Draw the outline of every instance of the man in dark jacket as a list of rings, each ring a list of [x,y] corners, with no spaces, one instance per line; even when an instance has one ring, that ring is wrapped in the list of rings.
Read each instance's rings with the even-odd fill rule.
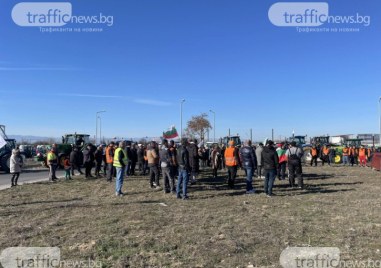
[[[131,176],[135,176],[135,172],[136,164],[138,160],[138,158],[136,144],[132,144],[130,151],[130,154],[131,158],[129,159],[130,161],[129,165],[130,163],[129,175]]]
[[[128,159],[128,162],[126,168],[126,176],[130,176],[131,174],[132,159],[131,142],[127,141],[126,144],[126,151]]]
[[[336,150],[332,147],[330,145],[329,154],[329,164],[331,165],[335,164]]]
[[[138,145],[137,155],[138,161],[138,165],[140,173],[141,176],[145,176],[146,174],[147,167],[145,157],[145,149],[143,145],[141,144]]]
[[[191,179],[190,177],[191,184],[195,184],[198,175],[199,169],[199,158],[198,151],[197,140],[196,139],[192,141],[191,141],[189,145],[187,146],[187,150],[189,154],[189,159],[190,169]]]
[[[103,147],[104,146],[100,145],[95,152],[94,158],[95,156],[96,167],[95,174],[97,178],[100,176],[101,166],[102,168],[103,154]]]
[[[299,188],[303,188],[302,167],[301,163],[301,159],[303,155],[303,150],[297,146],[295,141],[291,142],[290,147],[287,151],[286,153],[288,160],[289,178],[290,186],[293,187],[295,186],[295,176],[299,177],[298,178],[298,186]]]
[[[189,153],[187,149],[187,140],[183,139],[181,143],[181,145],[178,149],[177,154],[177,161],[179,168],[179,174],[176,192],[177,194],[177,198],[180,199],[182,198],[183,200],[188,199],[187,190],[187,186],[189,178],[188,175],[189,170],[190,172]],[[181,197],[181,185],[182,187],[182,191],[183,195]]]
[[[274,147],[273,146],[273,141],[269,140],[268,140],[261,154],[261,165],[264,170],[265,179],[264,188],[265,194],[269,197],[273,196],[272,190],[275,178],[277,173],[278,163],[279,162],[277,153]]]
[[[70,154],[70,158],[71,170],[72,175],[74,176],[74,171],[76,168],[81,175],[84,173],[81,170],[81,156],[77,147],[74,147],[74,148]]]
[[[245,146],[241,148],[239,152],[240,156],[241,163],[246,172],[246,194],[253,194],[256,192],[255,191],[252,185],[253,178],[253,174],[257,167],[257,162],[256,155],[252,147],[252,143],[251,140],[247,140],[249,141],[246,141]]]
[[[171,160],[169,148],[168,140],[164,139],[160,150],[159,153],[161,170],[162,170],[164,188],[164,192],[167,193],[171,193],[171,192],[175,193],[175,185],[174,178],[173,176],[172,178],[170,166],[171,168]]]
[[[171,139],[169,146],[169,153],[171,160],[171,165],[170,170],[171,168],[171,174],[172,178],[175,178],[178,174],[177,154],[177,149],[174,141],[172,140]]]
[[[92,147],[93,147],[90,143],[83,152],[83,160],[85,168],[85,176],[86,178],[93,177],[91,174],[91,170],[93,166],[94,160],[94,155]]]

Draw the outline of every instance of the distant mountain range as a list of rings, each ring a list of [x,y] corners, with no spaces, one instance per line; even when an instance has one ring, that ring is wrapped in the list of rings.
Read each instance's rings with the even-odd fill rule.
[[[47,137],[41,136],[21,135],[8,135],[9,140],[10,139],[15,139],[17,143],[18,144],[29,143],[33,143],[41,141],[52,143],[57,142],[55,143],[60,143],[62,138],[58,137]],[[147,141],[151,141],[154,140],[158,142],[160,142],[160,137],[142,137],[140,138],[127,138],[127,140],[131,140],[135,142],[137,142],[143,139]],[[112,138],[105,138],[106,142],[111,141],[115,139]]]
[[[28,143],[32,143],[40,141],[44,141],[59,142],[60,140],[60,138],[54,137],[33,136],[17,135],[8,135],[8,138],[16,140],[17,144]]]

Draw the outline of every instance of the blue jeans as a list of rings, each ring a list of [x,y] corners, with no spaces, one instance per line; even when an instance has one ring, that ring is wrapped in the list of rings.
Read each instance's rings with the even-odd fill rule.
[[[183,193],[183,197],[186,197],[187,195],[187,187],[188,181],[189,179],[187,170],[180,168],[179,169],[179,174],[177,186],[176,193],[177,193],[177,197],[178,197],[182,196],[180,194],[181,185],[182,183]]]
[[[125,167],[116,167],[116,192],[118,193],[122,193],[122,188],[124,179]]]
[[[251,167],[247,167],[246,169],[245,167],[246,173],[246,191],[249,191],[254,190],[252,185],[253,179],[253,168]]]
[[[347,156],[343,156],[343,163],[344,165],[348,164],[349,166],[349,157]]]
[[[271,195],[272,195],[272,190],[274,182],[277,172],[276,170],[266,170],[264,171],[265,177],[264,190],[266,194]]]

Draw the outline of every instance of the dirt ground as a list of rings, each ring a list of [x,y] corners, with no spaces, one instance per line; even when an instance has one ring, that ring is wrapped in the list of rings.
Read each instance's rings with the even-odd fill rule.
[[[319,167],[304,167],[305,190],[290,189],[287,182],[277,180],[274,190],[275,197],[269,198],[262,193],[263,180],[255,178],[256,195],[245,195],[245,182],[241,170],[236,190],[229,190],[224,182],[225,172],[217,179],[212,179],[209,171],[203,171],[197,184],[189,188],[190,199],[186,201],[176,199],[174,195],[150,189],[147,177],[133,177],[126,180],[123,188],[126,196],[117,198],[114,194],[114,183],[110,184],[103,179],[86,180],[82,177],[76,177],[71,181],[60,181],[56,183],[39,183],[12,188],[0,192],[0,250],[10,247],[23,246],[55,246],[61,248],[61,260],[95,260],[104,267],[280,267],[279,258],[282,251],[289,246],[338,247],[346,260],[381,260],[381,200],[380,196],[381,174],[368,168],[332,166]]]

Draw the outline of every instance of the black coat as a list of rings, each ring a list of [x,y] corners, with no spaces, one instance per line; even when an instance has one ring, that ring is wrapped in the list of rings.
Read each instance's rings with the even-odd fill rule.
[[[97,163],[101,163],[103,159],[103,151],[99,150],[96,150],[95,154],[94,158],[95,156],[95,160]]]
[[[144,156],[144,150],[143,148],[139,148],[137,152],[137,156],[138,162],[143,162],[145,161]]]
[[[187,149],[189,154],[189,164],[193,172],[198,172],[199,170],[199,162],[198,147],[197,145],[192,143],[188,147],[187,145]]]
[[[177,151],[177,160],[179,167],[188,171],[190,170],[189,151],[188,153],[187,147],[180,146]]]
[[[276,151],[274,147],[265,146],[261,154],[261,164],[263,169],[268,170],[272,170],[277,169],[279,162],[278,156]]]
[[[130,159],[129,157],[130,161],[137,163],[135,162],[138,162],[138,154],[136,149],[135,148],[131,148],[130,150],[130,154],[131,158]]]

